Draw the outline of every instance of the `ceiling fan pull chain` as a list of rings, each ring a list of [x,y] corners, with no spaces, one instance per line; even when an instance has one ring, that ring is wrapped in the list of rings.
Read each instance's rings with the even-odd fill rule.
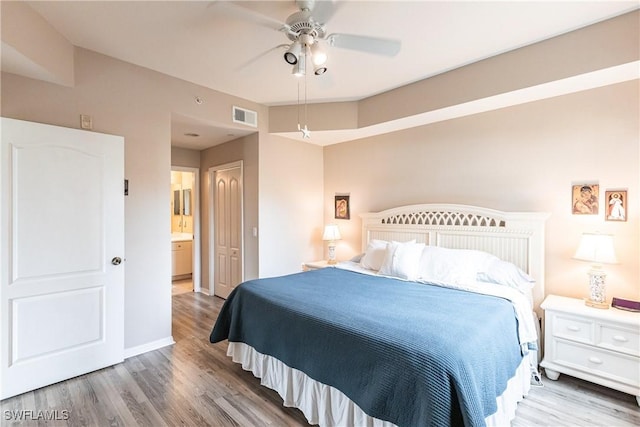
[[[297,116],[298,130],[302,129],[301,128],[300,121],[300,80],[298,80],[297,85]]]
[[[308,121],[307,114],[307,75],[305,71],[304,77],[305,81],[304,80],[305,87],[304,85],[305,92],[304,97],[305,119],[305,124],[303,129],[301,130],[303,135],[303,139],[308,138],[306,139],[310,139],[310,132],[307,125]],[[305,67],[306,65],[306,57],[305,59]]]

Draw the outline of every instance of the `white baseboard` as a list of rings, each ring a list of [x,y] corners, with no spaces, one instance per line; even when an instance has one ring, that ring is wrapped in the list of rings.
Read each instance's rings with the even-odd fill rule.
[[[171,336],[165,338],[131,348],[126,348],[124,351],[124,357],[125,359],[162,348],[163,347],[175,344],[175,342]]]

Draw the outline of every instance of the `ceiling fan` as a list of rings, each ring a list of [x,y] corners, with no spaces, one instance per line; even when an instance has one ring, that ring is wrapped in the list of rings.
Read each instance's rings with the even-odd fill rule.
[[[401,46],[401,42],[397,40],[358,35],[337,33],[327,34],[326,24],[343,2],[338,2],[331,0],[294,0],[300,10],[290,15],[283,24],[259,13],[243,8],[245,15],[249,14],[259,21],[266,23],[271,29],[275,27],[286,35],[290,43],[279,45],[260,55],[246,64],[250,63],[275,49],[287,48],[283,56],[287,64],[294,66],[292,73],[296,76],[305,76],[304,109],[305,123],[307,118],[306,81],[307,62],[311,63],[315,75],[321,75],[327,72],[326,63],[328,56],[321,44],[325,43],[332,47],[342,48],[391,57],[399,53]],[[298,121],[297,130],[301,132],[303,139],[309,139],[311,134],[306,124],[302,127],[300,117],[300,83],[298,83]]]
[[[331,1],[296,0],[296,4],[301,10],[290,15],[280,30],[286,34],[291,43],[284,55],[285,61],[294,66],[293,75],[306,75],[306,59],[311,59],[315,75],[323,75],[327,70],[326,64],[327,54],[320,42],[325,40],[329,46],[349,49],[387,56],[394,56],[400,51],[401,43],[396,40],[357,35],[334,33],[327,35],[325,23],[335,11],[335,3]]]
[[[315,75],[323,75],[327,70],[326,64],[327,54],[320,42],[325,40],[329,46],[354,50],[388,56],[394,56],[399,52],[401,45],[399,41],[395,40],[356,35],[335,33],[327,35],[325,23],[335,11],[336,4],[332,1],[296,0],[296,4],[301,10],[290,15],[286,20],[280,31],[284,32],[291,42],[283,57],[287,63],[294,66],[293,75],[306,75],[306,59],[311,59]]]
[[[284,60],[294,67],[292,73],[297,76],[306,75],[307,62],[311,62],[315,75],[323,75],[327,70],[326,62],[328,56],[323,44],[333,47],[347,49],[391,57],[395,56],[400,50],[402,43],[398,40],[358,35],[337,33],[327,33],[326,25],[341,3],[331,0],[294,0],[300,10],[290,15],[277,29],[286,35],[290,43],[277,46],[276,48],[286,48],[284,55]],[[254,18],[257,14],[253,12]],[[272,22],[271,18],[267,19]]]

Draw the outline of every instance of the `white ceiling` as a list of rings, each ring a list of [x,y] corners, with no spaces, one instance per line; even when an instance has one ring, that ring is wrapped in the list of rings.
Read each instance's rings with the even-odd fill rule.
[[[289,66],[283,59],[284,48],[277,46],[290,42],[278,29],[287,17],[298,10],[294,1],[219,1],[65,1],[43,1],[27,2],[73,44],[210,88],[266,105],[294,104],[297,100],[298,86]],[[400,53],[392,58],[332,47],[328,47],[328,72],[322,76],[308,75],[307,80],[307,99],[311,102],[361,99],[492,56],[564,33],[638,8],[639,1],[334,1],[333,14],[327,23],[327,33],[344,33],[396,39],[403,43]]]

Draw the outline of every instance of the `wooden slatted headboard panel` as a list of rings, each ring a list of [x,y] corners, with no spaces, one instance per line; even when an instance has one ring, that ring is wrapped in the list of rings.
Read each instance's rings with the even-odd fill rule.
[[[533,292],[534,304],[537,311],[545,295],[544,286],[545,221],[551,214],[538,212],[505,212],[473,206],[449,204],[422,204],[399,207],[376,213],[361,214],[362,222],[362,247],[364,252],[370,239],[405,241],[412,240],[430,245],[458,249],[478,249],[493,254],[516,265],[536,279],[536,285]]]

